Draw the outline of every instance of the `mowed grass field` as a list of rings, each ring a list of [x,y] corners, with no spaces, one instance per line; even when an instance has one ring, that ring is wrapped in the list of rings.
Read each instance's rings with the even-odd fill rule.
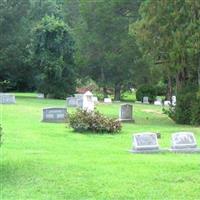
[[[114,135],[105,134],[101,135],[88,133],[84,134],[75,133],[65,124],[41,123],[42,108],[47,107],[65,106],[65,100],[47,100],[35,98],[33,94],[17,94],[17,103],[14,105],[1,105],[1,122],[4,132],[3,139],[3,143],[0,149],[0,200],[25,200],[29,199],[38,200],[146,200],[196,200],[200,199],[200,154],[177,154],[171,153],[149,154],[132,154],[128,152],[132,144],[132,134],[139,132],[151,131],[161,133],[161,138],[159,141],[161,147],[170,147],[171,133],[178,131],[190,131],[194,132],[200,146],[200,127],[196,127],[179,125],[174,124],[167,116],[162,114],[162,108],[158,106],[134,104],[134,112],[135,124],[123,124],[123,128],[121,133]],[[100,104],[96,108],[106,115],[118,118],[120,103],[110,105]],[[73,108],[69,108],[69,112],[74,112]]]

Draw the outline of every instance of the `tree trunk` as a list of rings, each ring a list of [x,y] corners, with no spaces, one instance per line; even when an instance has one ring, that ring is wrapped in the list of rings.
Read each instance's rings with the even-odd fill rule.
[[[200,90],[200,54],[199,56],[198,69],[198,84]]]
[[[114,100],[116,101],[120,101],[121,97],[121,87],[120,83],[116,83],[115,86],[115,91]]]
[[[106,97],[107,99],[108,95],[106,87],[103,87],[103,95],[105,99]]]
[[[172,96],[173,90],[172,83],[172,79],[169,75],[168,78],[168,82],[167,95],[167,100],[173,101],[172,100]]]

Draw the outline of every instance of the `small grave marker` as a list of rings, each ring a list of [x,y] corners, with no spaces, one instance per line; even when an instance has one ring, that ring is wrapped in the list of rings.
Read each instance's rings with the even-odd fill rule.
[[[145,104],[149,104],[149,98],[147,97],[143,97],[143,103]]]
[[[104,103],[112,103],[112,102],[111,98],[104,98]]]

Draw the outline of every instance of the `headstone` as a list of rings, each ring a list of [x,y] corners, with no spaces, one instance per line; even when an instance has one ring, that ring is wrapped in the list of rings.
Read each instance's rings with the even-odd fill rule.
[[[193,133],[191,132],[180,132],[172,134],[172,144],[171,151],[176,152],[200,152],[200,148],[197,148],[197,145],[195,137]]]
[[[155,102],[154,100],[154,105],[162,106],[162,101],[158,100],[156,100]]]
[[[42,99],[44,99],[44,94],[42,93],[38,93],[37,96],[37,98]]]
[[[97,104],[99,102],[97,97],[96,96],[92,96],[94,97],[92,98],[94,103]]]
[[[65,108],[44,108],[43,111],[43,120],[41,121],[46,122],[52,122],[59,123],[66,122],[67,116],[67,109]]]
[[[172,105],[175,106],[176,104],[176,96],[172,96]]]
[[[132,114],[133,112],[133,106],[130,104],[125,104],[121,105],[121,107],[119,113],[119,120],[121,121],[125,121],[130,122],[134,121],[133,118]]]
[[[104,98],[104,103],[112,103],[112,102],[111,98]]]
[[[15,104],[16,102],[15,96],[13,94],[1,93],[0,94],[0,104]]]
[[[171,104],[171,102],[167,100],[165,101],[164,102],[164,106],[170,106]]]
[[[65,100],[67,101],[67,105],[70,107],[76,107],[77,105],[77,99],[74,97],[69,97]]]
[[[156,133],[148,132],[144,132],[146,133],[141,133],[133,135],[133,150],[132,148],[131,152],[136,153],[149,153],[160,152],[159,143],[158,145],[157,135]]]
[[[143,103],[145,104],[149,104],[149,98],[147,97],[143,97]]]

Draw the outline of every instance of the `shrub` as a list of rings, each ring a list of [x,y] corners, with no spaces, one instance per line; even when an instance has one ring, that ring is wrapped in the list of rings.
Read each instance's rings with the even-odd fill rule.
[[[154,87],[149,85],[144,85],[140,87],[139,87],[137,91],[136,92],[136,97],[137,101],[143,101],[143,97],[147,96],[149,98],[149,102],[152,103],[153,103],[156,98],[156,91]]]
[[[176,105],[174,108],[173,106],[168,109],[170,110],[164,110],[165,115],[166,114],[177,123],[180,124],[189,124],[200,125],[200,97],[198,96],[197,89],[194,87],[196,86],[189,85],[191,86],[187,86],[180,90],[178,92],[176,104]]]
[[[77,112],[73,114],[70,115],[69,120],[70,125],[75,131],[80,132],[93,131],[91,132],[102,133],[106,132],[109,133],[116,133],[120,131],[121,129],[121,125],[120,121],[113,119],[111,119],[99,113],[98,111],[88,112],[85,110],[77,110]]]

